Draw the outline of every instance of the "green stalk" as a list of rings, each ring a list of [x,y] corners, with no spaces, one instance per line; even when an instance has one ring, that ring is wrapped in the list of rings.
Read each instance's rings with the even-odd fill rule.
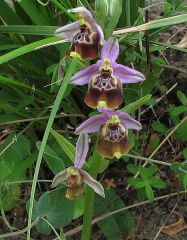
[[[29,213],[28,219],[28,223],[27,240],[30,240],[31,232],[33,206],[34,198],[39,171],[44,151],[48,138],[51,128],[62,99],[64,95],[69,82],[70,77],[71,77],[74,72],[76,67],[76,63],[73,61],[72,61],[67,72],[63,82],[61,85],[57,95],[51,112],[45,131],[42,141],[38,156],[32,185],[30,200]]]
[[[126,8],[126,20],[127,26],[131,26],[131,2],[130,4],[131,1],[130,0],[126,0],[125,4]]]
[[[91,230],[92,217],[93,213],[94,200],[95,192],[88,186],[86,186],[85,195],[84,215],[83,218],[83,228],[82,233],[81,240],[90,240]],[[101,157],[97,152],[95,148],[91,161],[92,161],[91,164],[89,171],[88,171],[91,176],[96,179],[97,177],[98,170],[100,165]]]

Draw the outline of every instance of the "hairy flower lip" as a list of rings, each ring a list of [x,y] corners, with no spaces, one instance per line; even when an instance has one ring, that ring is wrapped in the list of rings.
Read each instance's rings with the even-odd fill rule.
[[[76,21],[59,28],[55,31],[54,35],[68,40],[72,43],[71,48],[69,52],[74,51],[78,52],[81,55],[82,59],[92,59],[98,56],[99,46],[104,44],[104,34],[101,28],[95,21],[90,11],[88,10],[84,7],[77,7],[79,8],[69,9],[68,12],[78,13],[79,17],[79,21]]]
[[[115,156],[120,156],[120,154],[122,155],[128,152],[130,148],[130,146],[127,136],[128,138],[128,129],[132,129],[139,130],[142,128],[141,123],[137,121],[129,115],[126,113],[122,112],[118,110],[114,111],[105,107],[99,107],[98,110],[103,114],[93,116],[85,121],[79,126],[76,129],[75,134],[84,134],[98,132],[99,134],[99,138],[97,146],[97,150],[100,154],[100,155],[104,157],[112,158],[114,157],[116,152],[118,152],[119,153]],[[115,125],[116,129],[116,132],[108,128],[111,124]],[[113,140],[118,139],[115,141]],[[117,134],[116,136],[114,135]]]

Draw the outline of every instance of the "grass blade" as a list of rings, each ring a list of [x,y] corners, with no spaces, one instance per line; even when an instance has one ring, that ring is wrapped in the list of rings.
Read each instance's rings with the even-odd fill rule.
[[[173,25],[182,23],[187,22],[187,14],[182,14],[180,15],[179,15],[172,17],[165,18],[151,21],[147,23],[137,26],[129,28],[118,30],[113,32],[113,35],[124,34],[124,33],[137,32],[149,30],[161,27],[164,27]]]
[[[62,99],[65,93],[70,78],[74,72],[76,68],[76,63],[73,61],[72,61],[67,72],[63,82],[61,85],[56,98],[51,112],[50,117],[47,124],[42,141],[38,156],[32,185],[31,193],[29,210],[28,223],[27,240],[30,240],[30,236],[32,223],[32,216],[33,208],[34,198],[39,171],[42,159],[47,142],[49,134],[55,118],[57,112],[60,105]]]
[[[0,33],[12,33],[30,35],[52,35],[53,37],[55,30],[59,27],[55,26],[43,26],[25,25],[1,25],[0,28]]]
[[[51,37],[49,38],[43,39],[30,44],[24,46],[10,52],[1,56],[0,57],[0,64],[4,63],[15,58],[23,55],[30,52],[35,50],[40,47],[42,47],[42,46],[47,44],[57,42],[55,41],[61,40],[61,38],[55,37]]]

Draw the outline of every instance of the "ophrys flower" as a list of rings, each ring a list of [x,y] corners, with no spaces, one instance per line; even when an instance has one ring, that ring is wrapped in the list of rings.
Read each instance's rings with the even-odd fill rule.
[[[69,199],[74,199],[78,197],[84,193],[84,183],[85,183],[91,187],[95,192],[103,197],[105,196],[103,186],[90,175],[88,173],[81,169],[85,161],[89,147],[88,144],[88,136],[87,134],[83,134],[79,136],[76,147],[76,154],[75,159],[74,166],[68,168],[62,171],[55,176],[52,183],[52,187],[54,187],[61,183],[65,180],[67,181],[67,185],[66,196]]]

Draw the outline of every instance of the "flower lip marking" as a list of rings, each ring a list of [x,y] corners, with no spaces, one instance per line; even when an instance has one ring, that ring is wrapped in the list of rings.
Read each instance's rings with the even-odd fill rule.
[[[123,138],[127,137],[128,133],[127,127],[120,123],[119,117],[116,115],[112,115],[107,121],[104,127],[102,132],[104,139],[113,142],[120,142]]]

